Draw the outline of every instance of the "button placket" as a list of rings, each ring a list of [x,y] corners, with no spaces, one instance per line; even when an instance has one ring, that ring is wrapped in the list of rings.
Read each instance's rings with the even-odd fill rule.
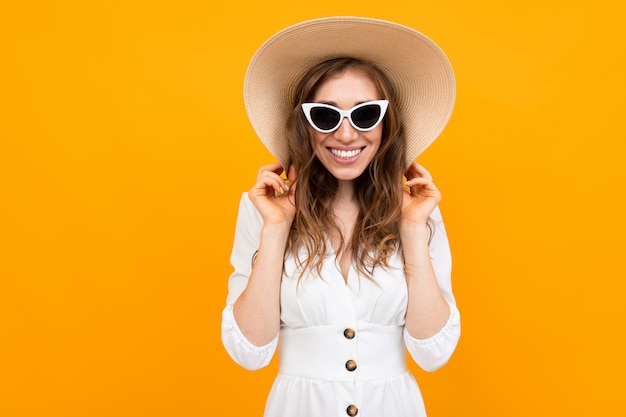
[[[344,329],[343,335],[346,340],[351,348],[352,353],[356,358],[356,342],[355,338],[356,334],[355,329],[348,327]],[[347,415],[352,417],[358,415],[358,407],[354,404],[349,404],[345,410]],[[345,367],[348,372],[354,372],[357,368],[357,363],[354,359],[350,359],[345,362]]]
[[[354,359],[350,359],[345,362],[345,368],[350,372],[354,372],[357,368],[357,363]],[[355,337],[356,333],[353,329],[348,327],[344,330],[343,335],[347,340],[353,341],[354,337]],[[349,349],[354,353],[352,354],[356,353],[355,350],[354,342],[350,344],[352,348],[353,349]]]

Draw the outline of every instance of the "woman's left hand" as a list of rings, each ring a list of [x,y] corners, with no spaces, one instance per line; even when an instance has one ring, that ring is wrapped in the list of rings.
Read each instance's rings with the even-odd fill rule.
[[[411,224],[415,225],[426,224],[431,214],[441,200],[442,195],[433,182],[431,174],[422,166],[416,162],[413,162],[406,173],[405,192],[403,193],[402,216],[401,221],[405,224]]]

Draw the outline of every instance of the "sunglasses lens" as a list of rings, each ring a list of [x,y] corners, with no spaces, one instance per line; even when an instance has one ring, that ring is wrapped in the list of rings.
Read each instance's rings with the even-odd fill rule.
[[[376,104],[369,104],[354,110],[351,117],[352,121],[358,128],[363,129],[368,129],[374,126],[378,121],[380,117],[381,113],[381,109],[380,105]]]
[[[313,122],[319,129],[324,130],[330,130],[335,128],[339,124],[340,118],[340,114],[336,111],[332,109],[323,107],[313,107],[310,111],[310,117]]]

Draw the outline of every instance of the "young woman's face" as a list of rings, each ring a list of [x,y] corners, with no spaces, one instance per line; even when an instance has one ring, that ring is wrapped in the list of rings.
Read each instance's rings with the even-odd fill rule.
[[[314,130],[313,148],[316,155],[329,172],[339,180],[354,180],[363,173],[380,147],[382,135],[382,123],[372,130],[365,132],[356,130],[345,117],[338,128],[334,132],[322,133]],[[364,102],[381,99],[380,94],[371,78],[362,71],[348,69],[342,73],[328,79],[319,86],[313,98],[312,102],[329,104],[344,110],[348,110],[357,105]]]

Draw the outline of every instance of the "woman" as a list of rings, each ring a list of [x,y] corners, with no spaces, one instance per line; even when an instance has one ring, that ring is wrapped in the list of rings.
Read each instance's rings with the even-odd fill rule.
[[[222,320],[222,340],[232,359],[249,370],[266,366],[278,348],[279,371],[266,404],[265,416],[426,416],[418,386],[406,366],[406,350],[422,368],[432,371],[446,363],[455,349],[460,333],[460,318],[451,289],[451,264],[449,246],[438,206],[441,195],[427,170],[413,161],[442,131],[453,108],[455,93],[454,77],[448,59],[434,43],[416,31],[391,22],[357,17],[334,17],[303,22],[277,33],[258,50],[249,66],[245,82],[245,99],[248,115],[258,135],[279,162],[260,168],[255,186],[242,195],[231,261],[234,271],[229,280],[229,292]]]

